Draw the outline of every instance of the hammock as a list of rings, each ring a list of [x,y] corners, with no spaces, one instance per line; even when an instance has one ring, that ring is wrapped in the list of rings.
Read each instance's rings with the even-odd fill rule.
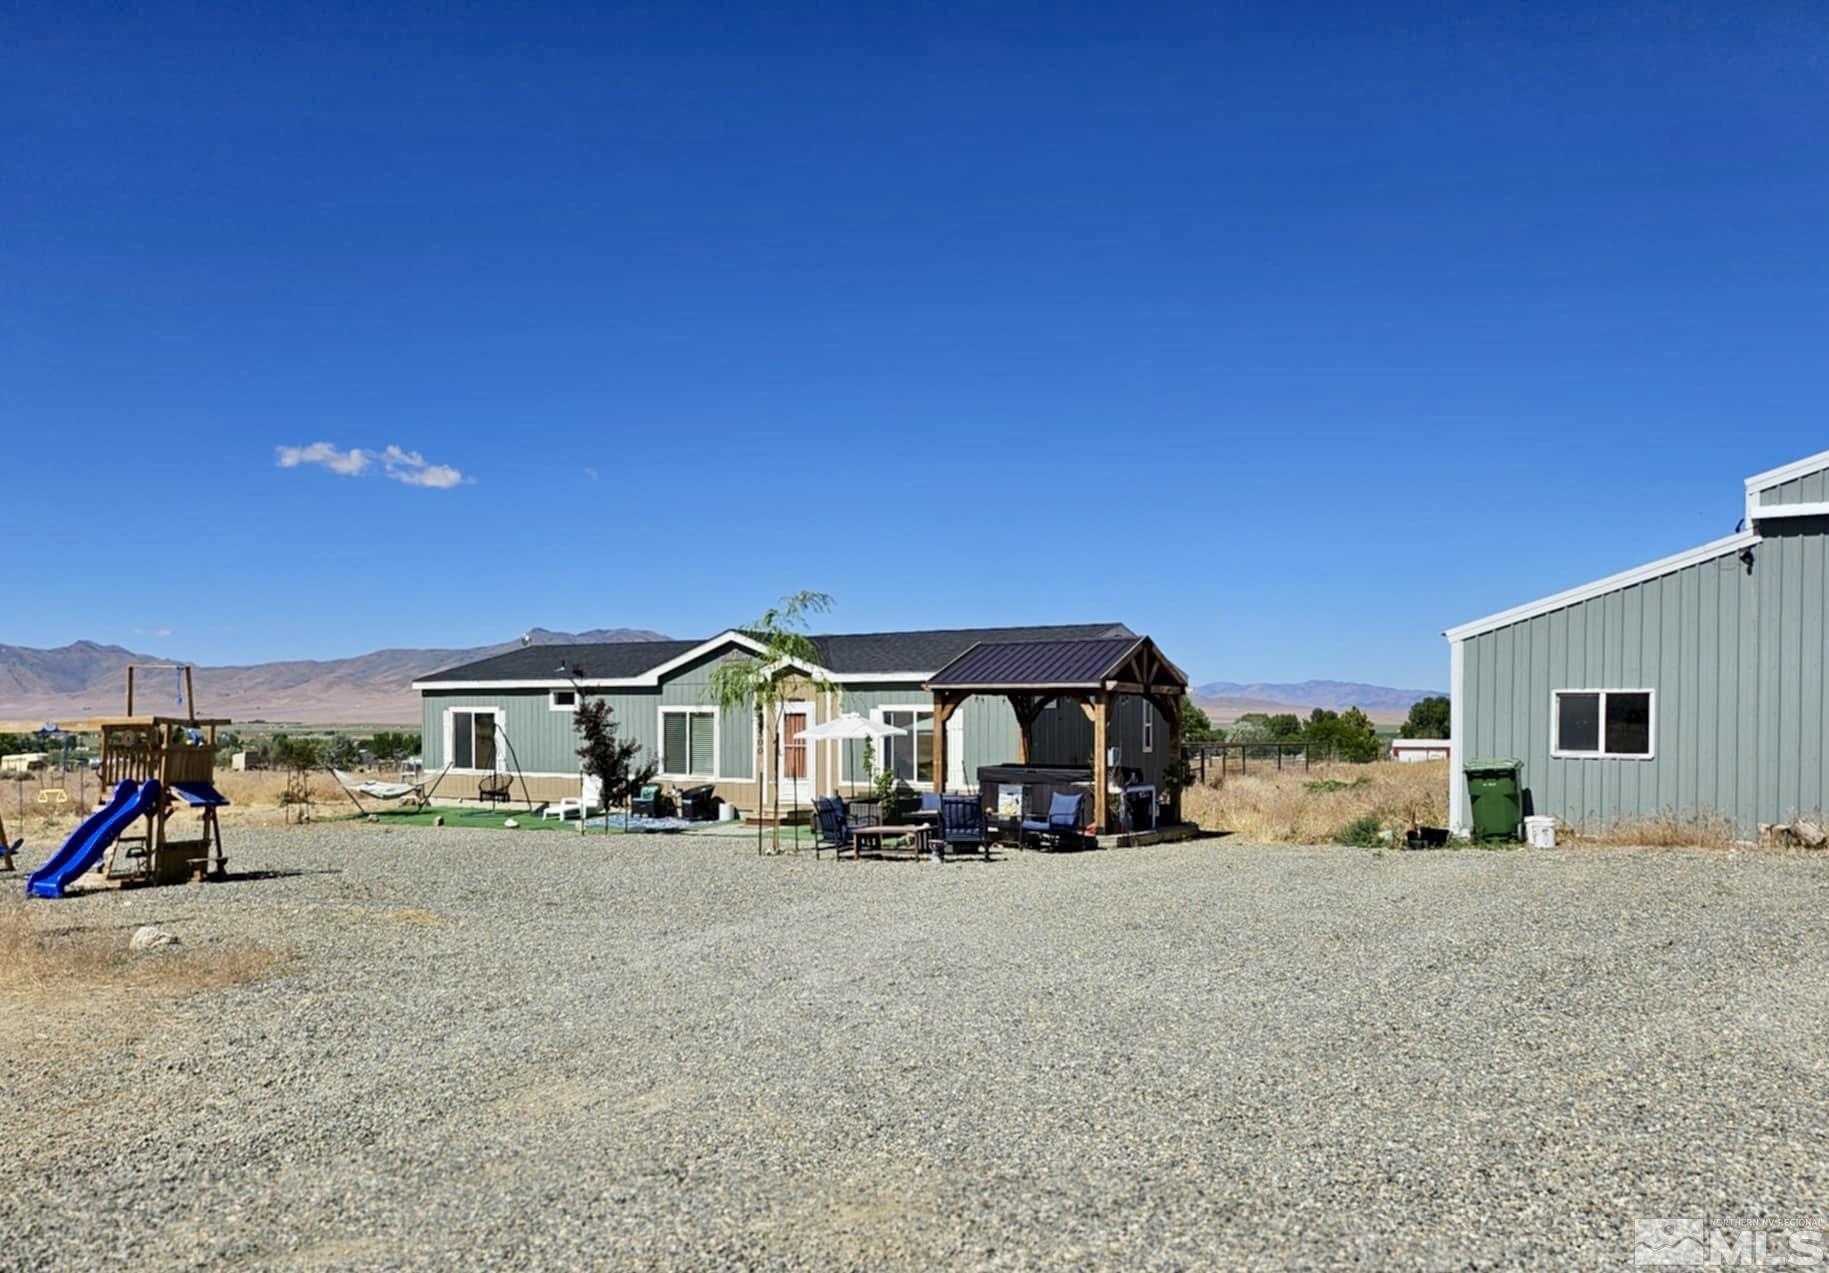
[[[362,812],[367,812],[358,795],[365,795],[378,800],[390,800],[411,799],[418,807],[424,807],[429,801],[429,796],[451,766],[447,765],[433,782],[429,791],[424,780],[417,783],[385,782],[378,779],[356,780],[355,776],[334,768],[330,770],[333,778]]]

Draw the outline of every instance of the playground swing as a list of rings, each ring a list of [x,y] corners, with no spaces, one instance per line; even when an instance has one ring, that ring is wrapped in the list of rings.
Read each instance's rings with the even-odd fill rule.
[[[371,812],[361,803],[360,794],[378,800],[410,800],[416,809],[424,809],[451,767],[448,763],[429,786],[424,782],[414,783],[390,783],[375,779],[357,781],[355,776],[334,768],[329,770],[334,780],[363,814]]]

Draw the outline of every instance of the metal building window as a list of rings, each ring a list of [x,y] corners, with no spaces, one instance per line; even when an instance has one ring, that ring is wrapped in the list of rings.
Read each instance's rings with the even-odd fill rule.
[[[1655,721],[1655,693],[1651,690],[1557,690],[1552,697],[1552,753],[1555,757],[1649,759],[1654,755]]]

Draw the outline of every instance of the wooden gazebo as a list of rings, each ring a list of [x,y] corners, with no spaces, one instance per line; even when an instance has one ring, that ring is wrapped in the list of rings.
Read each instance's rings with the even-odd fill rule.
[[[924,685],[934,696],[933,773],[946,775],[946,722],[965,700],[975,695],[999,695],[1009,700],[1018,724],[1018,764],[1031,764],[1035,721],[1049,702],[1060,700],[1076,702],[1092,724],[1093,823],[1102,833],[1110,826],[1109,757],[1115,711],[1122,696],[1136,696],[1155,706],[1167,725],[1167,773],[1180,772],[1180,711],[1189,686],[1185,674],[1165,657],[1149,637],[1128,636],[1027,642],[980,642],[957,657]],[[1180,784],[1171,784],[1170,821],[1180,822]]]

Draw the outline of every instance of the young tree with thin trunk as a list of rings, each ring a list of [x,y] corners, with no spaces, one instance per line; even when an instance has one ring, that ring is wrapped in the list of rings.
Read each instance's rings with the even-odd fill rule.
[[[636,767],[635,759],[641,748],[639,741],[618,739],[619,726],[607,698],[590,696],[581,683],[585,674],[581,667],[571,667],[568,672],[577,696],[573,727],[581,740],[577,752],[585,773],[598,779],[606,816],[606,835],[608,831],[608,810],[626,804],[655,774],[658,762],[651,760],[644,766]],[[588,807],[580,807],[581,833],[588,818]]]
[[[829,611],[833,598],[822,592],[803,591],[784,598],[742,631],[762,646],[761,652],[748,658],[727,659],[714,670],[709,681],[713,701],[722,710],[746,707],[753,709],[758,752],[755,772],[760,778],[765,748],[771,777],[774,816],[773,845],[779,851],[780,738],[772,749],[765,746],[766,722],[776,721],[786,682],[796,677],[809,681],[817,694],[835,692],[836,686],[819,670],[819,651],[805,631],[808,615]],[[762,853],[762,830],[758,817],[758,853]]]

